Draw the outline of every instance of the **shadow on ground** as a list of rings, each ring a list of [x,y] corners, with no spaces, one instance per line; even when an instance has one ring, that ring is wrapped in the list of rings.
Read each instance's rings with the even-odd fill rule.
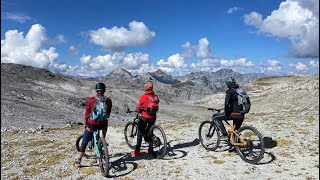
[[[264,144],[266,149],[270,149],[276,147],[277,146],[277,142],[273,140],[272,141],[272,137],[264,137],[263,140]]]
[[[199,140],[197,137],[196,139],[192,140],[194,141],[178,144],[171,146],[172,142],[173,141],[171,141],[166,144],[168,144],[167,155],[163,158],[166,160],[173,159],[177,159],[182,158],[186,156],[187,156],[187,152],[179,149],[184,148],[198,145],[200,141]]]

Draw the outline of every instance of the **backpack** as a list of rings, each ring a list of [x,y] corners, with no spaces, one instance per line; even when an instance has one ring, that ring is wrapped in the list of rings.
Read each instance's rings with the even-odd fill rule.
[[[240,111],[238,112],[245,114],[249,112],[250,110],[251,104],[249,98],[249,97],[246,92],[242,89],[238,88],[239,89],[236,89],[238,101],[238,106]]]
[[[104,97],[95,97],[95,103],[92,113],[91,111],[90,119],[100,121],[106,121],[108,117],[107,112],[107,102],[106,104],[107,97],[103,96]]]
[[[145,108],[144,108],[146,112],[150,115],[154,115],[158,112],[159,106],[159,100],[157,95],[147,95],[148,97],[148,101],[145,105]]]

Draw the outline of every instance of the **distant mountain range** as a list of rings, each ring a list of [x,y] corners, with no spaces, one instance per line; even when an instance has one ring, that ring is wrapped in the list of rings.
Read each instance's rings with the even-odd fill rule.
[[[128,71],[122,68],[114,70],[104,77],[98,79],[90,78],[91,79],[77,77],[67,76],[60,74],[56,74],[45,69],[41,69],[29,66],[7,63],[1,63],[2,76],[8,76],[8,78],[0,78],[5,82],[10,80],[10,76],[16,78],[20,81],[23,79],[31,81],[34,80],[43,80],[47,82],[57,83],[61,82],[75,82],[86,81],[103,81],[110,87],[116,87],[126,89],[128,88],[133,89],[141,90],[144,82],[151,81],[154,83],[158,93],[166,97],[168,101],[185,100],[193,100],[225,90],[224,78],[228,76],[233,76],[241,86],[254,81],[262,77],[266,77],[266,75],[258,73],[241,74],[230,69],[222,69],[215,72],[193,72],[183,76],[171,76],[159,69],[154,72],[150,72],[143,74],[134,76]]]
[[[228,76],[233,76],[240,85],[244,85],[251,82],[263,77],[266,77],[267,75],[259,73],[252,73],[242,74],[237,72],[230,69],[221,69],[215,72],[193,72],[188,74],[184,76],[180,76],[176,77],[169,75],[159,69],[154,72],[149,72],[145,74],[133,76],[130,72],[122,68],[120,69],[116,69],[111,72],[106,76],[102,79],[111,84],[120,85],[127,84],[131,86],[140,86],[147,80],[162,84],[171,85],[171,87],[177,89],[182,88],[191,90],[194,89],[198,89],[200,94],[204,93],[207,94],[219,92],[224,90],[225,88],[224,78]]]

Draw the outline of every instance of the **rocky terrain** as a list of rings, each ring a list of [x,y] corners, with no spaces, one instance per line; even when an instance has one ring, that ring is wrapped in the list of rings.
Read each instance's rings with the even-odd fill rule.
[[[136,158],[130,157],[130,149],[125,143],[123,133],[124,123],[132,120],[133,116],[124,113],[125,106],[134,107],[139,96],[143,90],[138,87],[135,81],[141,77],[131,76],[132,84],[122,83],[113,87],[111,82],[107,94],[114,99],[114,107],[107,136],[110,154],[110,178],[130,180],[131,179],[319,179],[319,75],[293,75],[280,77],[265,77],[244,85],[252,101],[252,111],[247,115],[243,124],[254,126],[263,134],[266,147],[266,152],[261,162],[255,165],[245,163],[236,153],[227,151],[228,146],[224,144],[215,152],[206,151],[199,143],[198,129],[201,122],[211,118],[212,114],[205,108],[210,107],[218,108],[223,106],[224,93],[220,92],[195,99],[190,98],[173,99],[177,93],[188,95],[182,88],[194,85],[198,82],[190,80],[184,81],[180,79],[178,83],[166,84],[154,79],[158,92],[169,97],[163,98],[157,122],[165,130],[169,145],[169,152],[162,160],[156,159],[145,153]],[[84,158],[82,163],[83,167],[78,170],[71,166],[76,155],[75,142],[77,136],[83,133],[83,125],[77,125],[77,122],[82,122],[84,108],[81,104],[85,102],[88,97],[94,94],[94,87],[96,80],[62,76],[45,71],[24,66],[17,66],[13,67],[8,64],[1,64],[1,179],[102,179],[98,165],[92,163],[92,158]],[[156,78],[151,75],[144,77],[151,78]],[[117,73],[126,72],[122,70]]]

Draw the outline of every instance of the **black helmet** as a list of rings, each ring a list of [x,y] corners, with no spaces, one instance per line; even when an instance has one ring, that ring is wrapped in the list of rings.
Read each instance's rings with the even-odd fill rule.
[[[106,87],[104,83],[97,83],[96,86],[96,92],[101,91],[104,93],[106,91]]]
[[[233,78],[235,77],[226,77],[228,78],[224,78],[226,79],[224,80],[228,87],[232,86],[230,85],[235,85],[236,83],[235,79]]]

